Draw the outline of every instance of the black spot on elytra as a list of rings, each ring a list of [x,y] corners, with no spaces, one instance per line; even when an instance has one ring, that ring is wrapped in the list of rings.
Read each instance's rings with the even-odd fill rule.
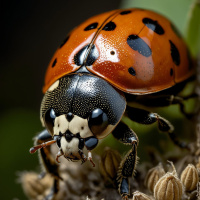
[[[108,31],[112,31],[116,28],[116,24],[113,22],[111,21],[109,22],[104,26],[102,30]]]
[[[56,65],[57,61],[57,57],[53,62],[52,64],[52,68]]]
[[[170,70],[170,76],[174,76],[173,75],[174,72],[172,68]]]
[[[84,31],[88,31],[94,29],[96,29],[98,25],[98,23],[96,22],[94,23],[93,23],[87,26],[84,30]]]
[[[160,35],[164,34],[164,30],[160,24],[156,21],[153,20],[149,18],[143,18],[143,20],[142,20],[145,25],[150,29],[154,31],[156,33]]]
[[[89,55],[88,52],[90,46],[89,44],[85,46],[74,56],[74,61],[77,66],[80,66],[84,64],[86,66],[91,66],[96,60],[99,56],[99,53],[97,49],[93,43],[92,47],[90,49]]]
[[[173,31],[179,38],[183,38],[182,37],[180,32],[173,23],[170,24]]]
[[[146,57],[147,57],[151,56],[152,52],[149,46],[146,44],[144,40],[142,40],[139,36],[135,35],[129,35],[127,39],[127,42],[130,47],[134,50],[139,52],[142,55]]]
[[[124,11],[120,12],[121,15],[125,15],[131,13],[131,11],[129,10]]]
[[[61,44],[59,48],[60,48],[68,41],[69,37],[68,35],[63,42]]]
[[[136,73],[133,67],[130,67],[128,70],[128,71],[131,75],[136,76]]]
[[[178,50],[174,43],[170,40],[169,40],[171,48],[170,47],[171,52],[171,56],[173,61],[176,65],[180,65],[180,55]]]

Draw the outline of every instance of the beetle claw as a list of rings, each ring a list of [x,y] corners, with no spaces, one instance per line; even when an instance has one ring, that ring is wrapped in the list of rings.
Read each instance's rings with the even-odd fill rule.
[[[128,196],[126,195],[121,198],[124,200],[128,200]]]
[[[88,151],[88,159],[92,164],[93,167],[95,167],[95,164],[92,159],[92,155],[91,151]]]
[[[87,161],[87,157],[86,156],[83,152],[83,151],[79,149],[79,155],[80,155],[82,159],[82,163],[81,164],[85,163]]]
[[[59,151],[56,156],[56,160],[59,164],[61,162],[58,160],[59,158],[60,157],[64,155],[64,154],[60,148]]]
[[[122,200],[128,200],[129,199],[127,194],[121,194],[122,196]]]

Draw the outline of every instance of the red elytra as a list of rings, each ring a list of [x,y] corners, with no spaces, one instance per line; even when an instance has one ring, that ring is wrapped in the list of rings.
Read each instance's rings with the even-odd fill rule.
[[[43,90],[44,94],[52,84],[57,80],[66,75],[77,71],[82,65],[75,61],[75,56],[88,45],[89,47],[85,55],[95,46],[97,54],[94,60],[86,67],[88,71],[104,79],[117,88],[124,92],[141,95],[157,92],[168,88],[191,77],[194,73],[194,68],[190,63],[187,46],[179,35],[170,21],[164,17],[152,11],[140,9],[131,9],[121,10],[121,9],[104,13],[93,17],[87,20],[69,33],[66,39],[60,47],[55,53],[47,69]],[[86,55],[84,60],[88,59]]]

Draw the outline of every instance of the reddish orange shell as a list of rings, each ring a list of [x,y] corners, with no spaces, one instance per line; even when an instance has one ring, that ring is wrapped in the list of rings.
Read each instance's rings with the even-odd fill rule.
[[[61,46],[54,55],[48,67],[45,78],[44,93],[58,79],[68,74],[76,71],[81,67],[74,61],[74,57],[87,45],[94,45],[98,51],[98,55],[90,66],[86,66],[87,70],[96,75],[106,80],[117,88],[125,92],[135,94],[147,94],[163,90],[185,80],[194,74],[194,68],[190,63],[187,46],[179,35],[178,35],[170,21],[164,17],[154,12],[140,9],[129,9],[125,10],[116,10],[98,15],[91,18],[86,21],[72,31]],[[111,25],[109,30],[105,30],[105,25]],[[90,29],[85,31],[89,25]]]

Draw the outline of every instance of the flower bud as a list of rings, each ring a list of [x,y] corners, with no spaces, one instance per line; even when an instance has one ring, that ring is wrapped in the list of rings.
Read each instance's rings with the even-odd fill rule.
[[[165,173],[164,169],[161,163],[159,165],[153,168],[148,171],[145,179],[145,185],[148,189],[149,191],[153,192],[154,190],[154,188],[157,182]]]
[[[108,180],[109,179],[111,180],[115,178],[117,174],[118,169],[121,161],[121,157],[119,153],[116,151],[110,149],[106,149],[101,159],[99,166],[101,174]]]
[[[152,198],[143,193],[142,193],[138,191],[137,191],[133,193],[133,200],[152,200]]]
[[[198,173],[198,172],[194,165],[190,164],[188,164],[188,165],[183,171],[181,175],[181,180],[184,186],[186,191],[192,191],[196,189],[197,188],[197,184],[199,180]]]
[[[156,200],[181,200],[181,198],[183,191],[183,187],[181,182],[180,179],[178,179],[176,171],[174,166],[172,162],[171,164],[173,168],[173,172],[172,173],[170,172],[167,173],[159,179],[154,188],[154,196]]]

